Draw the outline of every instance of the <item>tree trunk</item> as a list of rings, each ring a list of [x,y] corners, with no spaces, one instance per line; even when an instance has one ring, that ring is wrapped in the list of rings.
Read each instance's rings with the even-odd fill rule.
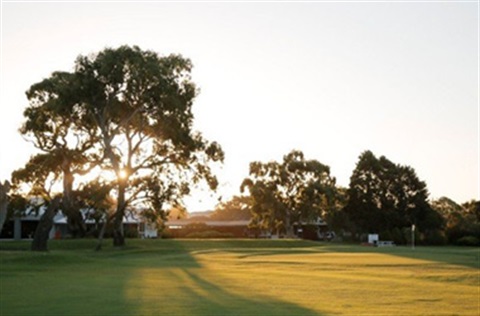
[[[121,227],[119,228],[115,227],[113,231],[113,245],[116,247],[121,247],[125,246],[125,240]]]
[[[70,231],[72,235],[72,237],[77,238],[81,238],[85,237],[86,233],[86,229],[82,214],[79,210],[75,209],[70,209],[66,212],[67,220],[67,224]]]
[[[47,244],[49,237],[49,233],[53,225],[53,219],[59,207],[60,203],[60,198],[56,196],[49,204],[46,211],[41,217],[35,232],[31,247],[31,251],[47,251]]]
[[[124,209],[122,210],[117,209],[117,211],[114,218],[113,225],[113,245],[116,247],[121,247],[125,246],[125,240],[122,227],[123,225],[123,219]]]
[[[8,206],[8,198],[7,194],[10,188],[10,185],[8,181],[6,181],[3,185],[0,181],[0,235],[1,233],[7,216]]]
[[[99,234],[98,241],[97,245],[95,249],[96,251],[100,251],[102,248],[102,246],[103,240],[107,225],[108,225],[109,219],[108,215],[107,215],[105,220],[102,226],[101,230]]]
[[[70,161],[66,158],[62,164],[62,169],[64,174],[63,179],[63,190],[62,209],[63,213],[67,218],[67,222],[68,228],[74,238],[79,237],[81,238],[85,236],[86,232],[85,224],[81,213],[74,201],[73,192],[73,188],[74,176],[70,169]]]
[[[128,181],[128,177],[124,178],[120,177],[119,173],[121,168],[119,158],[115,154],[112,147],[111,142],[111,138],[105,125],[106,118],[100,114],[97,119],[103,135],[103,140],[105,148],[106,155],[111,162],[114,169],[117,173],[118,186],[118,190],[117,207],[113,220],[113,245],[116,247],[121,247],[125,246],[125,240],[122,227],[123,223],[123,218],[126,206],[125,195],[126,186]]]
[[[293,225],[292,225],[289,217],[287,215],[285,218],[285,223],[286,237],[289,238],[294,238],[296,237],[294,233],[294,229]]]
[[[125,198],[125,185],[126,187],[125,179],[123,179],[119,184],[118,201],[116,213],[115,212],[113,223],[113,243],[114,247],[121,247],[125,246],[125,241],[123,229],[123,219],[125,212],[126,207]]]

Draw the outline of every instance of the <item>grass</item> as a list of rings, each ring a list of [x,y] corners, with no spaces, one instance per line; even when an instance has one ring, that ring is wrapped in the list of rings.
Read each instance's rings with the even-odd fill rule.
[[[95,240],[50,241],[50,253],[33,253],[27,250],[30,244],[23,242],[0,242],[0,315],[266,315],[480,315],[480,272],[478,248],[434,247],[421,247],[414,250],[405,247],[379,248],[285,240],[128,240],[128,247],[122,250],[106,247],[102,252],[94,252]]]

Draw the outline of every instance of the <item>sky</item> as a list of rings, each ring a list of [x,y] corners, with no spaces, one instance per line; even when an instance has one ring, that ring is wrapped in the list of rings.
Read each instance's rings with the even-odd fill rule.
[[[33,146],[18,134],[24,108],[29,104],[24,93],[31,85],[47,77],[54,71],[71,71],[77,56],[98,52],[107,46],[134,45],[166,55],[173,53],[181,54],[193,62],[192,78],[201,91],[194,103],[195,126],[207,139],[219,141],[227,155],[219,174],[220,186],[217,194],[199,190],[185,201],[190,211],[211,210],[218,201],[239,193],[239,185],[248,174],[249,162],[279,160],[294,148],[303,151],[307,159],[315,159],[329,166],[339,185],[346,187],[361,152],[371,150],[377,157],[383,155],[393,162],[413,167],[420,179],[426,182],[432,199],[446,196],[460,203],[480,198],[479,177],[479,3],[475,1],[407,2],[182,2],[27,2],[1,1],[0,180],[9,179],[12,171],[23,166],[33,152]]]

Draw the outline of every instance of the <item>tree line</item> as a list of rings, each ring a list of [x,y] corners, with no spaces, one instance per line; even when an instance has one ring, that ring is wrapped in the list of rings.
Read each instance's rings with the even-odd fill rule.
[[[26,93],[29,104],[24,113],[24,121],[19,131],[38,151],[22,168],[12,173],[11,182],[0,183],[0,230],[8,216],[21,215],[27,210],[37,212],[41,207],[45,209],[34,236],[32,250],[46,250],[49,231],[53,224],[53,217],[60,209],[66,217],[68,228],[73,237],[84,237],[89,233],[85,224],[86,217],[95,221],[99,250],[106,232],[110,229],[115,247],[125,245],[123,219],[131,209],[140,210],[141,216],[152,222],[160,223],[166,219],[168,208],[182,203],[182,197],[190,193],[192,186],[202,183],[214,191],[219,183],[211,167],[224,161],[224,152],[218,142],[206,140],[200,132],[193,130],[192,104],[199,91],[189,76],[193,66],[190,60],[178,55],[163,56],[136,46],[122,46],[116,49],[107,48],[97,53],[78,57],[71,72],[58,71],[30,87]],[[404,229],[415,224],[425,243],[444,238],[455,242],[463,238],[480,238],[478,202],[460,207],[461,211],[446,211],[453,203],[429,204],[426,183],[420,181],[412,168],[393,163],[384,157],[377,158],[370,150],[361,154],[348,188],[338,187],[329,167],[316,160],[308,160],[300,150],[294,150],[284,156],[281,162],[251,162],[249,174],[241,184],[242,195],[220,205],[215,213],[218,218],[243,217],[250,213],[250,226],[293,236],[295,223],[322,218],[333,229],[357,239],[368,232],[380,232],[384,237],[400,243],[405,241]]]
[[[383,156],[377,157],[370,151],[361,152],[347,188],[337,186],[334,177],[330,175],[329,167],[315,160],[307,160],[301,151],[294,150],[284,156],[282,162],[251,162],[249,176],[242,182],[241,191],[246,191],[246,195],[242,196],[243,205],[241,209],[249,209],[251,213],[250,227],[292,236],[295,223],[312,223],[317,219],[321,219],[327,223],[329,228],[345,239],[358,241],[365,240],[368,233],[379,233],[381,239],[393,241],[397,244],[411,243],[411,231],[414,227],[416,240],[421,243],[433,245],[453,244],[466,245],[480,245],[480,202],[473,200],[460,205],[445,197],[430,201],[426,183],[420,180],[412,167],[394,163]],[[238,209],[239,197],[234,197],[237,206],[227,202],[220,205],[215,214],[220,214]]]

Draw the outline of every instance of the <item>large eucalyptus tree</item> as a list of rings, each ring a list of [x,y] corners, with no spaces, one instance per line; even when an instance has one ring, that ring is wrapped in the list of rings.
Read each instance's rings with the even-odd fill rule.
[[[109,220],[113,223],[114,245],[121,246],[125,244],[122,223],[128,206],[138,202],[150,217],[162,214],[164,205],[176,201],[189,192],[192,184],[205,180],[212,189],[216,189],[217,181],[211,170],[211,162],[222,162],[224,155],[222,149],[216,142],[209,142],[192,129],[193,121],[192,104],[198,91],[190,77],[191,61],[178,55],[160,56],[156,52],[142,50],[137,47],[122,46],[116,49],[106,49],[96,54],[77,57],[73,73],[55,73],[49,78],[31,88],[41,85],[42,89],[35,89],[35,107],[41,107],[47,104],[55,105],[54,110],[59,119],[72,118],[72,130],[82,132],[78,140],[92,145],[93,162],[99,158],[103,170],[112,172],[114,179],[115,209]],[[42,125],[42,134],[51,134],[49,123]],[[52,90],[48,84],[51,80],[56,84]]]

